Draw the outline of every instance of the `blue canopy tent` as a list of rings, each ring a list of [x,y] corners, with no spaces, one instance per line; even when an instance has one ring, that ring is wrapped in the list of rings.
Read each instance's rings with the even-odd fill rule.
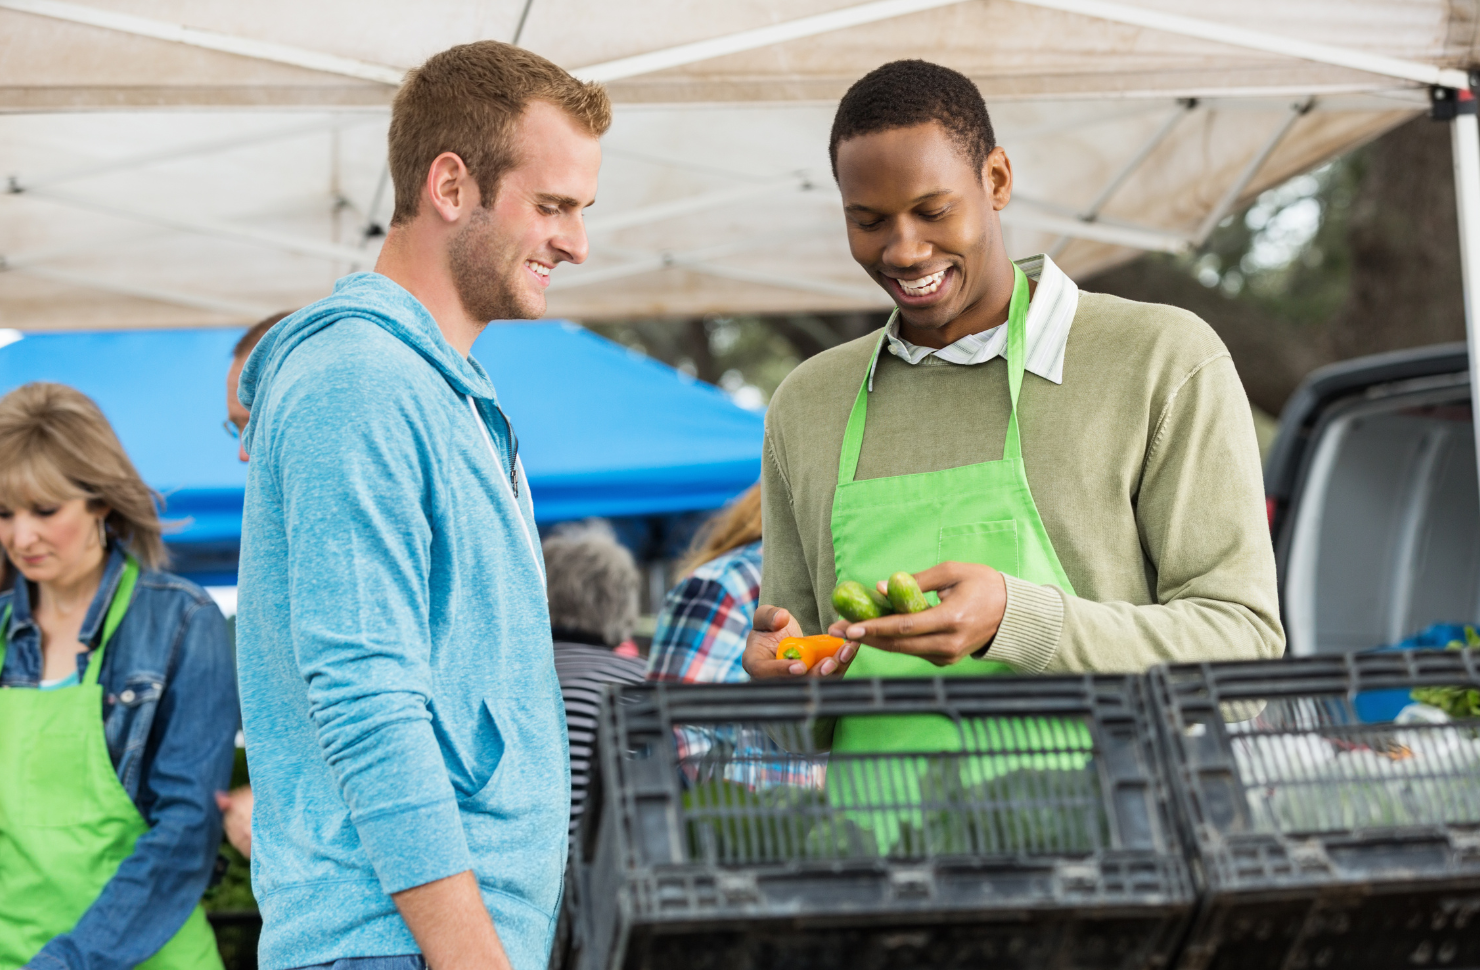
[[[735,405],[719,390],[567,322],[495,323],[476,343],[472,352],[490,373],[518,434],[537,514],[542,524],[591,516],[656,516],[718,507],[758,479],[763,417]],[[0,347],[0,394],[33,380],[66,383],[93,397],[108,417],[144,478],[167,497],[166,518],[182,521],[169,539],[187,572],[206,582],[233,583],[246,472],[224,430],[224,376],[239,329],[31,333]]]

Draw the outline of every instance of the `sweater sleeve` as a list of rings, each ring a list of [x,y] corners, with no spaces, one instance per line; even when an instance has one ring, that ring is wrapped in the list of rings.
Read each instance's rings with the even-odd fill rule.
[[[428,579],[432,533],[428,509],[431,434],[419,403],[393,374],[367,373],[379,365],[362,359],[331,369],[294,400],[269,457],[279,479],[287,539],[291,638],[319,743],[367,855],[387,893],[395,893],[473,868],[452,783],[434,732],[429,704],[432,686]]]
[[[763,445],[761,488],[762,492],[762,532],[764,543],[760,603],[787,608],[806,634],[825,632],[825,625],[819,615],[816,595],[804,551],[804,546],[796,517],[789,483],[769,420]]]
[[[823,633],[827,626],[819,614],[818,602],[795,513],[790,485],[768,421],[763,447],[762,474],[762,530],[764,546],[760,603],[784,607],[790,611],[804,633]],[[810,739],[802,745],[788,732],[767,728],[767,734],[781,749],[801,753],[830,750],[835,723],[835,718],[815,718]]]
[[[1284,634],[1279,617],[1274,559],[1265,514],[1261,465],[1248,402],[1229,356],[1220,353],[1203,361],[1184,378],[1164,406],[1148,449],[1135,505],[1140,541],[1156,580],[1156,603],[1095,602],[1007,576],[1007,608],[988,655],[1026,672],[1137,671],[1158,663],[1273,658],[1283,654]]]

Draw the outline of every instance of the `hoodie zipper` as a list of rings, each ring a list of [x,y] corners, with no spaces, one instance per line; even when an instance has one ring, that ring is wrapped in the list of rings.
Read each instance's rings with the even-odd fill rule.
[[[519,443],[517,435],[509,420],[499,407],[495,405],[509,432],[512,444],[511,455],[509,462],[509,473],[512,490],[516,500],[519,495],[518,468],[518,457]]]
[[[532,558],[536,564],[537,570],[543,583],[545,578],[542,561],[521,511],[517,508],[518,502],[518,476],[517,471],[518,449],[517,437],[507,416],[495,402],[495,407],[509,432],[512,444],[509,466],[509,480],[516,507],[516,513],[525,536]],[[488,429],[471,395],[464,395],[468,405],[487,447],[497,463],[498,454]]]
[[[508,476],[513,494],[517,501],[519,493],[518,472],[517,466],[519,445],[517,436],[508,417],[495,401],[495,409],[504,422],[510,436],[512,446],[508,466]],[[490,435],[471,395],[465,395],[468,404],[488,448],[497,462],[498,454]]]

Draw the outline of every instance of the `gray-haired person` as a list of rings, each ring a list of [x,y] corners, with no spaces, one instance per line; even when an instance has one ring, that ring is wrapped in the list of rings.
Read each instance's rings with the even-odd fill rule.
[[[595,520],[558,527],[542,543],[548,580],[547,593],[554,648],[554,661],[566,711],[571,773],[571,831],[574,835],[586,798],[602,685],[610,683],[634,684],[643,682],[647,664],[639,658],[616,655],[612,650],[631,636],[637,622],[640,575],[631,553],[618,542],[611,527],[603,521]]]

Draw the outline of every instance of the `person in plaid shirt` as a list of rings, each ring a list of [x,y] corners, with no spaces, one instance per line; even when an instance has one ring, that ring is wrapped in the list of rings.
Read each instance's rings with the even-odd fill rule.
[[[755,485],[713,519],[701,533],[695,550],[680,567],[686,577],[668,593],[651,644],[647,678],[651,680],[675,682],[745,682],[750,680],[740,663],[759,595],[762,555],[759,485]]]
[[[699,535],[695,550],[679,568],[685,578],[669,592],[658,620],[649,655],[647,680],[694,683],[749,682],[740,662],[759,596],[762,558],[760,492],[757,484],[713,518]],[[824,767],[814,759],[789,755],[757,731],[723,727],[674,729],[681,767],[689,783],[712,780],[713,774],[757,789],[779,785],[822,786]]]

